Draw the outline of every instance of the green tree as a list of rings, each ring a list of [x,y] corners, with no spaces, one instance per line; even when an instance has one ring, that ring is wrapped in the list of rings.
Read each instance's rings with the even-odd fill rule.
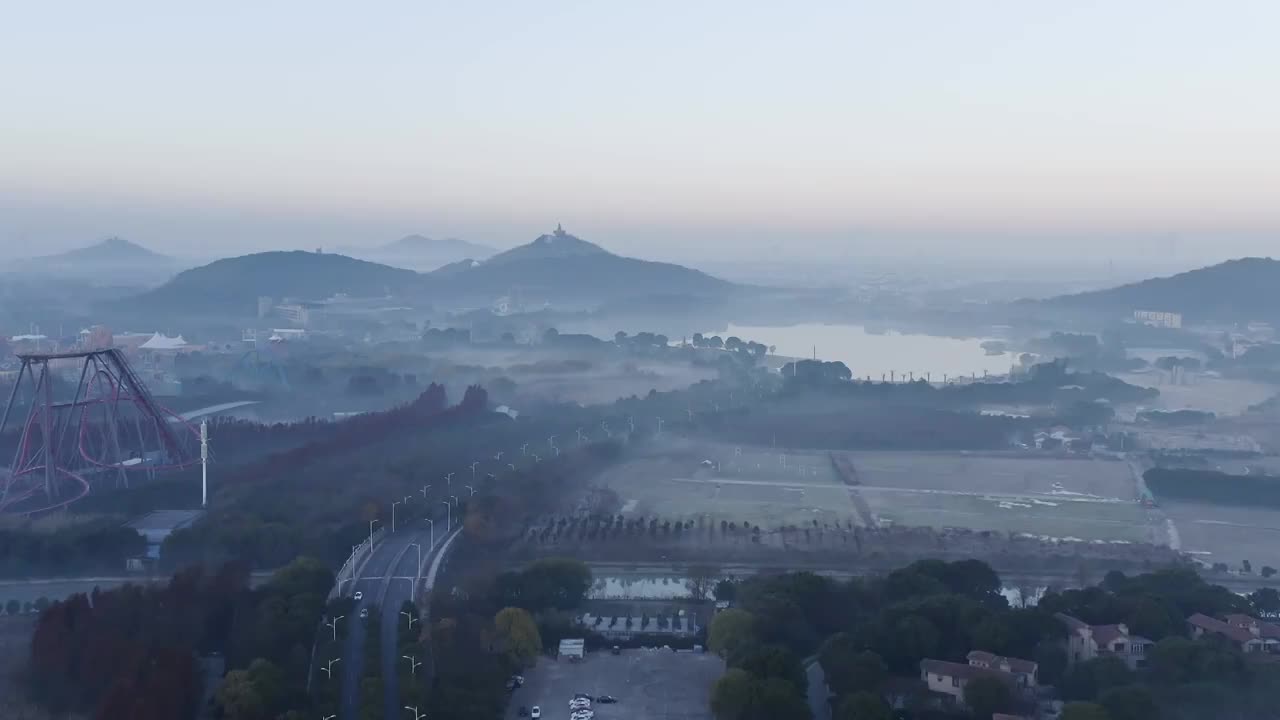
[[[987,676],[982,676],[970,679],[964,688],[964,702],[979,718],[989,718],[993,713],[1007,712],[1011,709],[1014,701],[1012,690],[1007,682],[1000,678]]]
[[[711,710],[717,720],[741,720],[747,717],[747,710],[753,705],[757,680],[749,673],[739,668],[730,668],[713,685],[711,696]]]
[[[1099,704],[1105,708],[1108,716],[1111,720],[1159,720],[1160,712],[1150,691],[1145,687],[1138,685],[1127,685],[1108,689],[1099,696]]]
[[[688,576],[685,583],[691,597],[695,600],[705,600],[715,587],[721,574],[718,567],[703,564],[691,566],[688,571]]]
[[[780,677],[768,677],[759,682],[755,703],[750,716],[751,720],[811,720],[812,715],[803,692],[792,683]]]
[[[882,697],[876,694],[867,692],[857,692],[843,697],[836,706],[833,720],[892,720],[892,711]]]
[[[807,686],[807,678],[800,660],[787,648],[775,645],[761,645],[753,643],[739,646],[728,658],[729,665],[743,669],[762,679],[777,678],[785,681],[802,693]]]
[[[1261,588],[1250,593],[1249,598],[1253,605],[1256,613],[1263,616],[1273,616],[1280,613],[1280,592],[1273,588]],[[1264,576],[1267,576],[1267,570],[1274,570],[1264,566],[1263,571]]]
[[[1067,703],[1063,708],[1060,720],[1111,720],[1105,708],[1100,705],[1089,702],[1081,702],[1080,701]]]
[[[16,599],[9,599],[5,605],[6,612],[10,615],[17,615],[21,609],[21,603]]]
[[[1041,683],[1056,686],[1061,680],[1068,666],[1068,657],[1065,648],[1058,641],[1042,641],[1036,645],[1033,655],[1033,659],[1038,665],[1038,678]]]
[[[714,591],[714,596],[717,601],[722,601],[729,602],[734,600],[736,596],[737,584],[733,579],[726,578],[718,581],[715,586]]]
[[[1116,657],[1106,656],[1076,664],[1065,673],[1060,690],[1065,700],[1095,701],[1103,692],[1111,688],[1131,684],[1133,680],[1133,674],[1123,661]]]
[[[740,647],[756,641],[755,617],[747,611],[735,608],[731,608],[715,614],[708,631],[708,649],[725,659]]]
[[[261,720],[267,717],[265,704],[247,670],[233,670],[228,672],[215,694],[215,700],[222,709],[223,717],[229,720]]]
[[[265,713],[270,716],[282,707],[286,699],[287,686],[284,672],[273,663],[259,657],[251,663],[247,670],[248,675],[258,696],[261,700]]]
[[[887,668],[882,658],[874,652],[867,650],[859,650],[853,637],[845,633],[837,633],[825,642],[819,652],[819,661],[826,676],[827,683],[833,692],[840,695],[862,692],[879,693],[882,685],[887,676]]]
[[[542,647],[542,642],[537,625],[532,616],[525,609],[509,607],[501,610],[495,615],[494,626],[498,640],[503,651],[514,664],[527,667],[534,663]]]

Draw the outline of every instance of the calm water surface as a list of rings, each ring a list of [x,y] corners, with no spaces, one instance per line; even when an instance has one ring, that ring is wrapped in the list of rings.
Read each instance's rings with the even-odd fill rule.
[[[986,338],[954,338],[887,331],[883,333],[868,332],[864,326],[855,325],[803,324],[783,327],[731,325],[727,329],[704,334],[726,338],[730,336],[774,346],[778,355],[811,358],[815,350],[819,359],[844,362],[856,377],[879,380],[881,375],[914,373],[917,378],[931,372],[933,381],[941,381],[944,373],[951,376],[1007,373],[1015,359],[1012,354],[988,355],[981,345]]]

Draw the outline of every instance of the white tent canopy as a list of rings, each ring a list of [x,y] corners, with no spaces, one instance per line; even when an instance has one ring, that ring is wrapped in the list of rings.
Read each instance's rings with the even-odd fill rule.
[[[138,347],[141,349],[148,350],[175,350],[185,348],[188,344],[181,334],[176,337],[169,337],[156,331],[153,336],[144,343]]]

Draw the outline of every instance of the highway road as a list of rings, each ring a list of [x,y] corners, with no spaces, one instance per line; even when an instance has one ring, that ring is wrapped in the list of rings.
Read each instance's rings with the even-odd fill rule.
[[[446,511],[439,502],[432,507],[440,512],[432,517],[436,525],[435,533],[410,501],[408,509],[400,511],[396,531],[386,533],[362,566],[357,568],[357,580],[344,589],[351,593],[360,592],[362,596],[356,607],[356,618],[362,610],[368,610],[369,618],[348,624],[343,661],[342,720],[357,720],[360,696],[360,680],[364,673],[366,623],[377,622],[380,626],[382,653],[381,675],[384,683],[387,719],[399,719],[403,713],[398,701],[397,662],[404,663],[396,649],[397,622],[407,622],[399,611],[405,601],[413,599],[413,587],[417,579],[426,573],[426,567],[419,569],[419,553],[414,544],[421,546],[421,563],[429,565],[433,556],[432,539],[438,548],[446,538]]]

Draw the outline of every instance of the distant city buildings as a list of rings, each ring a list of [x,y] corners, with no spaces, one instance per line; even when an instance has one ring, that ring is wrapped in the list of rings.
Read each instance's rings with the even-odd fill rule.
[[[1182,329],[1183,319],[1181,313],[1155,311],[1137,310],[1134,313],[1134,320],[1138,323],[1154,327],[1174,329]]]

